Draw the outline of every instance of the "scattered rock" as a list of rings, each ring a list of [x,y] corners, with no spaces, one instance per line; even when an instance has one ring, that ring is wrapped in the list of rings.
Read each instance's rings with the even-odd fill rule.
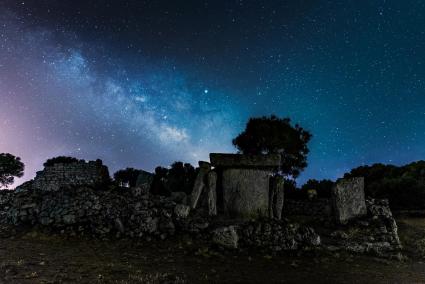
[[[212,239],[213,243],[214,243],[226,248],[234,249],[238,248],[238,244],[239,238],[236,230],[234,226],[227,226],[229,227],[224,227],[218,228],[213,231],[213,235]]]

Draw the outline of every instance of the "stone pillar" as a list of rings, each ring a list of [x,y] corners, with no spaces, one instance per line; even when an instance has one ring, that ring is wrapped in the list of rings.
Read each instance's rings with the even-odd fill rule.
[[[211,170],[211,166],[208,162],[200,161],[199,164],[199,168],[200,166],[199,172],[195,180],[193,189],[190,198],[190,205],[192,209],[196,208],[197,207],[200,196],[205,187],[205,180],[207,173]]]
[[[210,171],[207,176],[207,189],[208,209],[208,215],[213,216],[217,215],[217,194],[216,190],[217,184],[217,173],[214,171]]]
[[[269,205],[269,217],[272,218],[276,219],[281,220],[284,201],[284,180],[282,176],[273,176],[270,180],[270,184]]]
[[[332,189],[332,201],[333,209],[336,220],[336,222],[340,224],[346,224],[349,220],[366,215],[367,211],[365,200],[364,185],[364,177],[354,177],[356,178],[344,179],[339,179]]]

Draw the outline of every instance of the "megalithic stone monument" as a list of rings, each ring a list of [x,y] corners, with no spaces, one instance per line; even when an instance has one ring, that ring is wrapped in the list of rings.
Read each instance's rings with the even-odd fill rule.
[[[271,210],[270,207],[280,202],[278,199],[282,199],[282,205],[278,205],[279,207],[283,206],[283,186],[275,187],[275,190],[282,189],[281,198],[279,192],[272,195],[276,203],[270,200],[270,180],[275,174],[280,165],[281,159],[280,154],[262,155],[224,154],[214,153],[210,153],[210,159],[211,163],[218,175],[217,192],[217,200],[220,200],[219,208],[222,214],[235,218],[246,219],[260,217],[269,217],[270,212],[276,212],[282,209]]]

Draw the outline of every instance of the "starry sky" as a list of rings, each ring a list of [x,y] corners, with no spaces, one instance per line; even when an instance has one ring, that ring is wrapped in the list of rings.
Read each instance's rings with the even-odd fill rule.
[[[21,1],[0,0],[0,152],[8,152],[20,156],[26,165],[26,174],[18,183],[33,177],[48,157],[66,155],[89,159],[101,158],[111,171],[128,166],[150,170],[159,165],[166,166],[177,159],[193,163],[207,159],[210,152],[236,152],[230,141],[244,128],[248,117],[273,114],[290,118],[313,133],[310,145],[309,165],[299,179],[300,184],[308,178],[337,178],[353,167],[377,162],[400,164],[425,158],[425,2],[420,0],[323,1],[319,0],[267,1],[227,0],[141,1],[73,0],[49,1],[45,0]]]

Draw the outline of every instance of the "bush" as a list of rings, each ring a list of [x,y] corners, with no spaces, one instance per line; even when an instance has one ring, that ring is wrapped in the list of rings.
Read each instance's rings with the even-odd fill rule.
[[[72,157],[64,156],[59,156],[47,160],[43,165],[45,167],[53,166],[54,165],[59,163],[66,164],[76,163],[77,162],[83,161],[85,160],[80,160],[76,158]]]
[[[197,170],[193,166],[188,163],[178,162],[174,162],[169,169],[161,167],[156,167],[151,188],[151,193],[155,194],[168,196],[173,192],[181,191],[187,193],[185,194],[190,194],[192,191],[195,179],[197,174]]]
[[[123,184],[127,184],[131,187],[137,186],[136,185],[139,177],[142,173],[146,173],[147,175],[151,174],[146,172],[142,170],[131,168],[127,168],[118,171],[114,173],[114,179],[119,185],[123,186]]]
[[[301,187],[301,191],[307,196],[307,191],[310,190],[316,190],[318,199],[319,198],[330,198],[331,196],[331,191],[334,184],[334,182],[330,180],[327,179],[318,181],[314,179],[310,179]]]

